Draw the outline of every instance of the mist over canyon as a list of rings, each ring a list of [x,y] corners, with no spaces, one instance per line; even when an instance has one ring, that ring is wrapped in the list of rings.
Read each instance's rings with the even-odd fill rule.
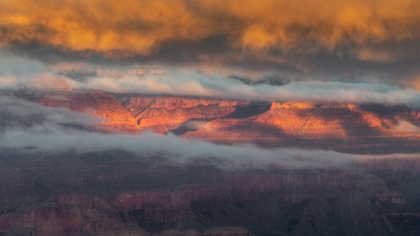
[[[372,103],[357,103],[278,101],[253,101],[191,96],[128,94],[72,89],[61,79],[48,77],[16,90],[4,90],[0,98],[1,125],[0,130],[2,200],[1,205],[0,228],[5,235],[86,235],[317,235],[321,234],[336,235],[403,235],[417,232],[417,223],[420,216],[419,205],[420,157],[418,153],[419,125],[419,111],[409,106]]]

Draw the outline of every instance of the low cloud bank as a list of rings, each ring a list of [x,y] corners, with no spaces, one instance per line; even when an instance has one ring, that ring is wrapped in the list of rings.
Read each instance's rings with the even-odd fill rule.
[[[261,167],[272,165],[276,165],[288,168],[305,168],[314,167],[333,168],[342,167],[353,159],[350,155],[329,151],[322,151],[291,149],[276,149],[270,150],[248,145],[237,145],[231,146],[219,145],[208,142],[195,140],[185,140],[170,134],[165,136],[151,133],[144,133],[139,135],[117,134],[104,134],[100,133],[71,130],[62,127],[54,126],[47,127],[43,126],[35,126],[27,129],[9,129],[0,136],[0,148],[6,148],[47,152],[62,152],[75,150],[82,153],[87,152],[98,152],[110,150],[122,150],[146,156],[151,155],[156,155],[162,157],[164,161],[170,164],[189,164],[199,161],[206,161],[207,163],[226,166]]]
[[[228,99],[238,99],[252,101],[288,101],[311,102],[354,103],[358,104],[365,103],[375,103],[389,105],[406,105],[417,109],[420,105],[420,92],[416,90],[408,88],[385,84],[369,83],[357,82],[359,83],[350,83],[334,81],[300,81],[292,82],[282,85],[258,84],[246,84],[239,81],[225,78],[220,78],[204,75],[191,75],[187,74],[185,75],[142,77],[134,76],[126,76],[122,78],[100,77],[92,78],[85,82],[81,82],[67,78],[64,79],[72,89],[80,89],[97,90],[114,93],[166,94],[184,96],[195,96],[214,97]],[[16,90],[23,87],[24,81],[16,77],[0,76],[0,90]],[[31,80],[26,78],[26,84]],[[45,89],[51,89],[48,84]]]
[[[13,90],[20,87],[24,86],[28,79],[30,77],[36,74],[48,72],[47,66],[41,62],[23,55],[18,55],[4,48],[0,48],[0,89],[5,90]]]
[[[161,164],[180,165],[189,165],[199,163],[203,163],[221,168],[263,168],[278,167],[294,169],[321,168],[343,169],[351,168],[354,163],[376,160],[389,159],[415,159],[420,158],[419,154],[360,155],[340,153],[334,151],[295,149],[286,148],[268,149],[261,148],[251,145],[220,145],[205,141],[182,139],[172,134],[163,135],[147,132],[140,134],[127,134],[101,133],[89,131],[77,130],[49,123],[25,128],[9,128],[0,134],[0,149],[4,148],[27,152],[41,152],[52,153],[74,151],[79,153],[96,152],[101,152],[113,150],[121,150],[150,158],[158,158],[153,160]]]
[[[67,79],[70,86],[74,88],[85,89],[97,89],[110,92],[121,93],[145,93],[202,96],[206,96],[233,99],[277,101],[296,101],[319,102],[360,103],[374,103],[394,105],[399,104],[404,104],[413,107],[418,107],[420,103],[420,92],[412,89],[392,85],[376,83],[362,83],[364,82],[353,83],[334,81],[293,81],[280,86],[267,84],[247,84],[240,81],[221,77],[215,74],[211,75],[196,73],[183,74],[174,72],[170,74],[141,76],[143,77],[127,75],[121,78],[103,77],[95,77],[85,82],[80,82],[73,80]]]
[[[92,65],[69,65],[63,64],[54,69],[48,68],[41,63],[25,57],[20,57],[3,50],[0,54],[0,64],[5,61],[5,65],[0,65],[0,90],[17,90],[40,78],[64,79],[71,89],[87,89],[98,90],[115,93],[140,93],[203,96],[233,99],[274,101],[338,102],[343,103],[376,103],[393,105],[402,104],[417,108],[420,103],[420,92],[410,88],[387,84],[377,78],[361,75],[359,79],[353,78],[351,82],[340,79],[327,78],[323,81],[312,78],[300,78],[296,75],[285,73],[281,76],[275,71],[253,74],[240,69],[226,71],[220,68],[215,70],[195,69],[188,67],[183,68],[173,67],[164,68],[151,66],[142,68],[124,67],[113,69],[106,67],[96,68]],[[52,88],[55,83],[44,84],[44,89]],[[50,72],[54,71],[55,75]]]
[[[0,95],[0,114],[8,117],[14,119],[15,126],[19,126],[20,122],[19,121],[28,117],[32,117],[37,116],[41,122],[52,124],[66,124],[89,125],[94,124],[97,122],[101,121],[101,119],[91,116],[87,114],[76,112],[63,108],[46,107],[39,104],[21,99],[13,96],[7,95]],[[0,123],[2,123],[1,119]]]

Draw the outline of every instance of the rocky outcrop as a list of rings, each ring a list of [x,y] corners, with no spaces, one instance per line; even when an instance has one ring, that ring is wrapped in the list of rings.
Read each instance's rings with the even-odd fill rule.
[[[27,91],[21,91],[17,96],[34,101],[42,105],[52,107],[63,107],[71,110],[88,114],[100,118],[98,128],[108,130],[115,130],[131,132],[138,129],[134,118],[117,100],[114,96],[102,92],[96,91],[49,91],[29,90]]]
[[[137,121],[140,128],[149,128],[157,132],[164,133],[175,129],[179,127],[184,123],[192,119],[213,119],[222,117],[234,111],[238,102],[234,101],[214,99],[170,97],[166,96],[162,97],[142,97],[135,97],[130,99],[126,105],[126,107]]]
[[[89,209],[89,208],[100,209],[113,209],[113,207],[107,202],[103,199],[99,197],[94,195],[78,194],[68,194],[64,195],[59,195],[55,196],[54,201],[59,204],[63,204],[70,205],[78,206]]]
[[[209,182],[182,184],[189,193],[193,202],[208,201],[218,204],[257,200],[262,195],[269,193],[276,193],[279,197],[285,201],[293,203],[298,203],[320,196],[324,196],[330,198],[337,198],[337,192],[346,189],[357,189],[363,192],[367,197],[382,199],[384,202],[394,198],[397,202],[398,196],[391,194],[387,188],[386,183],[381,179],[373,175],[364,173],[328,172],[323,173],[321,172],[299,171],[295,172],[282,171],[284,172],[264,173],[257,173],[235,174],[216,176]]]
[[[0,232],[13,233],[13,230],[20,229],[20,231],[24,230],[28,231],[28,235],[85,235],[89,234],[106,235],[119,235],[120,233],[128,235],[131,233],[138,235],[148,235],[145,231],[134,225],[124,223],[118,220],[117,215],[115,211],[105,212],[92,208],[85,208],[72,205],[59,205],[43,206],[40,204],[27,209],[21,209],[9,213],[0,217]]]
[[[245,229],[240,227],[217,227],[219,228],[215,228],[207,230],[204,233],[205,236],[248,236],[250,235],[248,231],[248,230]]]
[[[165,230],[160,233],[159,232],[159,236],[201,236],[202,234],[195,230],[188,230],[184,231],[178,230]]]
[[[199,233],[198,231],[194,230],[181,231],[179,230],[166,230],[158,234],[160,236],[213,236],[250,236],[249,232],[245,229],[240,227],[217,227],[215,228],[209,229],[204,231],[204,233]]]
[[[153,222],[175,222],[189,217],[193,217],[191,210],[191,201],[187,192],[180,189],[150,189],[152,190],[147,190],[131,192],[122,192],[111,198],[110,203],[113,206],[118,210],[127,214],[135,214],[138,221],[139,220],[147,220]]]

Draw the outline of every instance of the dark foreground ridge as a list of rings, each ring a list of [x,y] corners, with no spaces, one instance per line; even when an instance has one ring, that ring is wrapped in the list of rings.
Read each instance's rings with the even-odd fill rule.
[[[418,188],[420,181],[420,161],[416,159],[388,159],[355,163],[352,168],[344,170],[318,169],[288,170],[279,168],[257,169],[238,169],[222,170],[215,166],[196,164],[182,167],[167,165],[159,165],[160,156],[144,157],[120,151],[78,154],[70,152],[54,154],[20,152],[3,150],[0,155],[0,232],[4,235],[190,235],[416,235],[420,230],[420,192]]]

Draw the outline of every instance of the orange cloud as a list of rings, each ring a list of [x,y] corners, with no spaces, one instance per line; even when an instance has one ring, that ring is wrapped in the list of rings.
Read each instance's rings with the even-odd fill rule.
[[[34,0],[2,0],[0,4],[0,45],[19,43],[36,42],[44,45],[56,47],[66,51],[93,52],[112,57],[120,57],[151,54],[167,41],[199,41],[213,35],[224,35],[229,41],[230,47],[245,50],[258,51],[270,49],[295,50],[307,53],[323,50],[333,50],[339,46],[347,46],[364,47],[385,42],[398,42],[404,40],[420,40],[420,2],[416,0],[338,0],[334,1],[318,0],[242,0],[202,0],[198,1],[180,0],[118,0],[65,0],[61,1],[49,0],[38,1]],[[364,60],[388,61],[387,55],[374,55],[366,50],[357,56]]]
[[[391,53],[387,51],[373,51],[369,49],[361,49],[357,54],[357,58],[362,61],[366,61],[382,63],[386,63],[390,62],[395,61],[395,59]]]

